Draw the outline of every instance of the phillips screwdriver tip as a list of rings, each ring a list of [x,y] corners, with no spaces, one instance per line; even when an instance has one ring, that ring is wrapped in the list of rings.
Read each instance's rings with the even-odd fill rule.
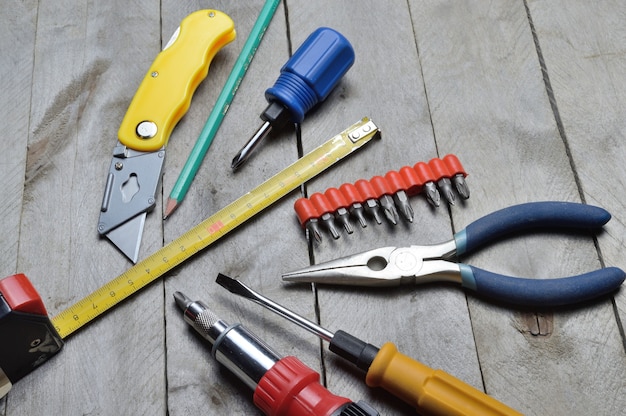
[[[408,221],[412,223],[414,218],[414,212],[409,202],[408,197],[405,191],[401,190],[394,194],[393,199],[396,206],[402,214],[404,218]]]
[[[398,214],[392,197],[388,195],[384,195],[379,198],[379,202],[385,216],[393,225],[397,225],[397,219]]]
[[[265,121],[261,127],[257,131],[248,141],[237,154],[233,159],[231,163],[231,168],[236,171],[250,156],[254,150],[270,132],[272,129],[272,125],[269,121]]]
[[[439,188],[440,188],[444,198],[450,205],[455,205],[456,199],[455,195],[452,188],[452,184],[449,178],[444,178],[440,180],[439,180],[437,184]]]
[[[457,191],[463,200],[469,199],[470,195],[469,187],[468,187],[463,175],[461,174],[460,174],[455,176],[452,180],[454,184]]]
[[[245,159],[242,153],[242,151],[240,151],[233,159],[231,162],[231,169],[234,171],[238,169],[245,161]]]
[[[433,182],[429,182],[424,185],[425,186],[426,196],[429,203],[435,207],[439,207],[440,205],[440,194],[436,186]]]
[[[320,231],[318,230],[320,229],[314,229],[309,227],[307,229],[312,236],[314,240],[317,244],[321,244],[322,240],[322,236]]]
[[[407,204],[408,205],[403,206],[403,208],[402,212],[405,218],[411,223],[413,222],[414,216],[414,212],[411,206]]]
[[[322,242],[322,240],[321,229],[320,231],[318,220],[314,218],[312,218],[306,223],[305,228],[318,244]]]
[[[175,299],[176,303],[181,310],[185,311],[192,302],[193,304],[193,301],[181,292],[177,291],[173,295]]]
[[[391,209],[385,208],[384,207],[383,211],[386,217],[393,225],[397,225],[397,221],[394,213]]]

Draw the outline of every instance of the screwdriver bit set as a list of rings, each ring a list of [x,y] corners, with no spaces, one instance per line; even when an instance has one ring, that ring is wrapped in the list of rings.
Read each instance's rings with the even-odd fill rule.
[[[363,228],[367,226],[366,215],[374,219],[377,224],[383,224],[382,216],[396,226],[400,215],[409,222],[413,222],[414,214],[408,198],[423,192],[429,203],[436,207],[440,206],[442,198],[450,205],[454,205],[456,200],[455,190],[462,199],[468,199],[470,194],[465,178],[467,174],[458,158],[453,153],[440,158],[434,158],[427,163],[419,162],[412,166],[405,166],[397,171],[389,171],[383,176],[377,175],[368,180],[361,179],[353,183],[344,183],[338,188],[329,188],[323,193],[315,193],[307,198],[300,198],[295,202],[294,207],[300,223],[313,237],[318,243],[322,241],[322,234],[320,224],[329,232],[334,239],[338,239],[340,235],[337,225],[349,234],[354,232],[350,221],[352,216]]]

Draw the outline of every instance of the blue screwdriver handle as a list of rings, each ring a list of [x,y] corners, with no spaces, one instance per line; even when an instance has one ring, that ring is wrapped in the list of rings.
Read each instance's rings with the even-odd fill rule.
[[[534,279],[510,277],[490,272],[476,267],[463,264],[459,264],[461,272],[463,286],[474,290],[479,294],[505,303],[535,307],[549,307],[567,305],[586,301],[613,292],[625,281],[626,274],[620,268],[610,267],[575,276],[551,279]]]
[[[266,90],[265,95],[268,102],[279,102],[291,112],[293,122],[298,123],[302,122],[306,113],[318,103],[324,101],[340,80],[353,64],[355,59],[355,53],[349,41],[340,33],[330,28],[322,27],[314,31],[296,51],[281,69],[279,77],[273,87]]]
[[[535,202],[516,205],[496,211],[481,218],[470,224],[464,229],[453,235],[456,243],[456,254],[461,255],[474,250],[509,233],[543,227],[548,228],[562,227],[569,228],[600,228],[609,221],[611,216],[606,210],[594,206],[576,203],[547,201],[549,202]]]

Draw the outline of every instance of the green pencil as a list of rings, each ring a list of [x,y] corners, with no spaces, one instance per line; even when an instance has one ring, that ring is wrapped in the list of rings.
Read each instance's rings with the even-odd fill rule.
[[[271,20],[281,0],[267,0],[261,11],[225,84],[208,119],[195,144],[168,198],[163,219],[167,219],[175,210],[184,198],[197,172],[202,161],[216,134],[241,82]]]

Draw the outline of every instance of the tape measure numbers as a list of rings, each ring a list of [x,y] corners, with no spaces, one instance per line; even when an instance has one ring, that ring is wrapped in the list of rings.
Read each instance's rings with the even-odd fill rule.
[[[65,338],[116,305],[222,237],[304,183],[361,147],[375,137],[379,136],[379,128],[368,118],[364,118],[295,162],[260,185],[205,220],[151,255],[51,319],[52,323],[61,337]]]

